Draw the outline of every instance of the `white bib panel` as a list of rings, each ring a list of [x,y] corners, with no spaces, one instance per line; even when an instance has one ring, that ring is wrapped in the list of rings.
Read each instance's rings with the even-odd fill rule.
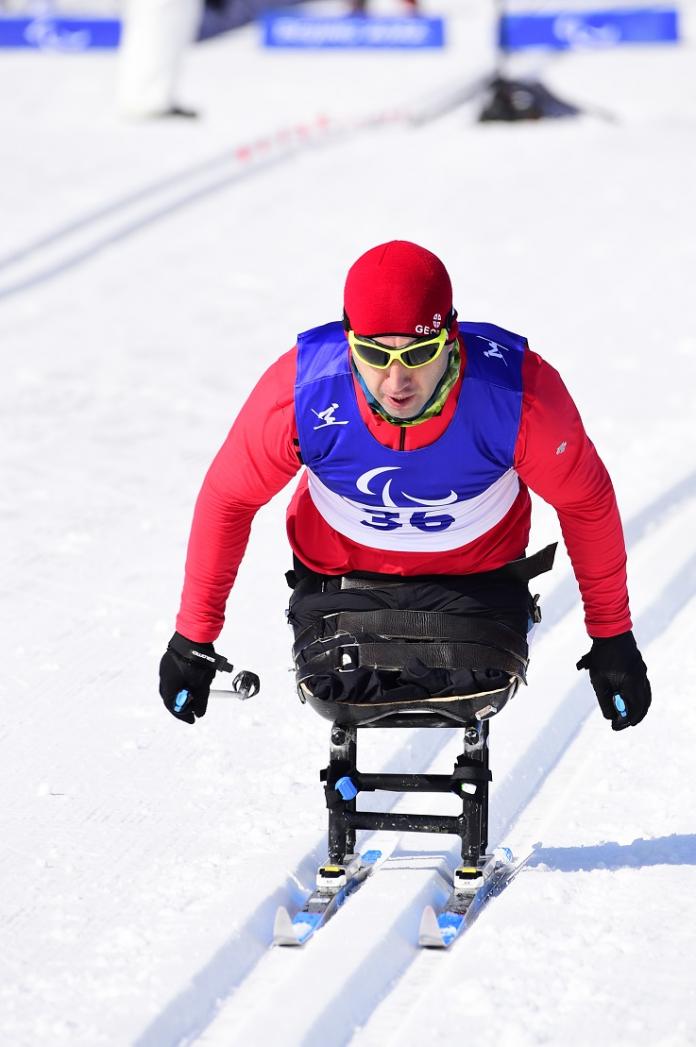
[[[414,499],[414,506],[403,508],[388,503],[382,506],[373,506],[345,498],[331,490],[308,468],[308,489],[313,502],[323,519],[334,529],[354,542],[373,548],[402,552],[441,552],[463,547],[480,537],[501,521],[513,505],[521,487],[515,470],[510,468],[482,493],[469,499],[436,505],[419,503]]]

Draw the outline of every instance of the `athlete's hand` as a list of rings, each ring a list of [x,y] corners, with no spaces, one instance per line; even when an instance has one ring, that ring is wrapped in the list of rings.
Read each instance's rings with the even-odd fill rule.
[[[636,643],[633,633],[631,631],[609,638],[594,638],[591,650],[581,658],[577,665],[578,670],[589,669],[590,679],[604,717],[611,720],[612,729],[617,731],[638,724],[646,715],[651,703],[651,690],[646,667]]]
[[[166,708],[177,718],[193,724],[196,718],[206,714],[210,687],[216,672],[216,657],[213,643],[195,643],[175,632],[160,663],[160,684],[159,691]]]

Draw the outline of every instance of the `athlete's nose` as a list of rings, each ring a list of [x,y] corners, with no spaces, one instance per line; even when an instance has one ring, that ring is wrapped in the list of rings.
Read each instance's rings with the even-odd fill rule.
[[[393,361],[387,372],[388,378],[391,385],[396,388],[400,388],[404,387],[410,383],[410,377],[407,369],[403,364],[398,361]]]

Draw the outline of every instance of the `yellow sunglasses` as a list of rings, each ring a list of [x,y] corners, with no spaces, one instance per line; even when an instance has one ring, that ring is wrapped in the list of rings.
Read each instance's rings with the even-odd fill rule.
[[[358,336],[350,329],[347,334],[350,349],[361,362],[378,369],[388,369],[395,361],[410,369],[421,367],[436,360],[440,355],[448,340],[448,329],[443,329],[436,335],[421,339],[403,348],[395,348],[387,346],[374,339]]]

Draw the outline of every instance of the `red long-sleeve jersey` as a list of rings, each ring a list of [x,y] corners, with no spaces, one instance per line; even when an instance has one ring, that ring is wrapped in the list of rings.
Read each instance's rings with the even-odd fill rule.
[[[614,636],[631,628],[626,579],[626,554],[621,522],[611,480],[558,373],[536,353],[526,349],[522,366],[523,394],[520,424],[513,461],[520,480],[520,492],[506,516],[486,533],[461,548],[440,552],[391,552],[356,543],[330,527],[315,508],[304,473],[288,507],[287,530],[291,547],[303,563],[322,574],[342,574],[353,570],[410,576],[421,574],[465,574],[493,570],[524,554],[531,524],[530,488],[555,508],[583,600],[587,630],[592,637]],[[184,585],[176,629],[194,642],[214,641],[221,632],[227,600],[248,542],[252,520],[257,510],[279,492],[301,469],[294,401],[297,350],[293,347],[266,371],[246,402],[206,476],[196,504],[187,557]],[[461,374],[440,415],[416,425],[400,426],[387,421],[372,410],[356,382],[356,392],[362,418],[379,443],[396,450],[414,450],[438,440],[453,416],[466,366],[466,346],[461,340]]]

